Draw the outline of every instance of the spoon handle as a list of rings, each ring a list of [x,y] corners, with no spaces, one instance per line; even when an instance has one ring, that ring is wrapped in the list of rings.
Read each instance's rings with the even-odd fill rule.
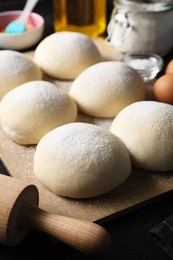
[[[39,0],[27,0],[26,4],[25,5],[21,15],[20,16],[18,20],[25,22],[27,21],[29,15]]]

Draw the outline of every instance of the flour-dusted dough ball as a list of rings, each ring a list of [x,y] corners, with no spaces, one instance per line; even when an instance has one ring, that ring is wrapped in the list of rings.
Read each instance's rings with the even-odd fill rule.
[[[145,100],[146,94],[146,87],[142,79],[139,75],[134,69],[123,63],[118,61],[105,61],[94,65],[88,68],[79,75],[73,82],[70,89],[69,93],[75,100],[79,108],[82,112],[91,116],[102,117],[108,118],[115,117],[118,112],[125,107],[133,102],[138,101]]]
[[[121,140],[108,131],[98,126],[86,123],[76,122],[64,125],[53,130],[46,134],[39,142],[36,149],[34,157],[34,172],[38,179],[42,183],[53,192],[58,195],[75,198],[84,198],[97,196],[112,190],[125,181],[131,172],[131,163],[128,151]]]
[[[62,31],[64,32],[57,32],[52,34],[48,36],[40,42],[35,51],[35,61],[38,66],[48,75],[52,77],[63,79],[75,79],[83,70],[92,65],[98,62],[102,61],[102,57],[98,49],[92,40],[92,39],[82,33],[74,32]]]
[[[32,81],[17,87],[6,94],[2,99],[0,105],[0,120],[1,126],[5,134],[12,140],[18,143],[23,145],[32,144],[37,144],[40,139],[49,131],[59,126],[71,122],[75,122],[77,115],[77,108],[76,104],[72,98],[67,94],[60,91],[54,84],[44,81]]]
[[[33,80],[41,80],[42,78],[42,73],[40,69],[31,59],[27,57],[23,54],[19,52],[10,50],[1,50],[0,53],[0,99],[8,92],[12,89],[20,85]]]
[[[110,131],[120,138],[124,143],[128,149],[130,153],[133,165],[138,168],[151,171],[157,171],[161,172],[173,170],[173,106],[164,103],[160,103],[155,101],[140,101],[132,104],[122,110],[116,117],[112,123]]]

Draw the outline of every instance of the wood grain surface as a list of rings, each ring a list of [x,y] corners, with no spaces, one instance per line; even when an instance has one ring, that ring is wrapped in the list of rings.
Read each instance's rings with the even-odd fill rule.
[[[69,216],[95,222],[102,223],[136,208],[140,207],[146,204],[159,199],[159,198],[167,195],[172,192],[173,184],[173,172],[165,173],[150,172],[133,169],[131,176],[127,180],[127,181],[111,192],[95,198],[87,199],[73,199],[57,196],[40,183],[36,178],[33,171],[33,158],[36,146],[23,146],[15,143],[7,138],[0,128],[0,152],[1,160],[11,176],[18,179],[23,180],[29,184],[33,183],[36,185],[39,191],[39,207],[44,210],[66,216]],[[106,60],[117,60],[121,59],[121,55],[114,49],[111,47],[106,45],[105,41],[101,39],[94,40],[95,41]],[[102,127],[108,129],[113,119],[101,119],[87,116],[80,113],[78,115],[77,121],[93,123]],[[67,92],[72,82],[70,81],[58,81],[60,80],[50,78],[44,75],[44,80],[52,82],[62,89]],[[151,99],[151,90],[152,82],[148,86],[148,98]],[[32,58],[34,53],[29,51],[26,55]]]

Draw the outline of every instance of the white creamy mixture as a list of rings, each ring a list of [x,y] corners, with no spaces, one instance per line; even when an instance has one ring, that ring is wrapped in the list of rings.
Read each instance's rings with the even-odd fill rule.
[[[128,64],[132,67],[136,69],[140,69],[141,70],[145,69],[149,69],[153,68],[153,64],[148,60],[144,60],[139,58],[140,59],[132,60],[128,61]]]

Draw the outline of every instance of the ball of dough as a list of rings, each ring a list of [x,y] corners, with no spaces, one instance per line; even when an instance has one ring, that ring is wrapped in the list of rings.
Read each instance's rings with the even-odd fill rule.
[[[2,99],[0,105],[0,120],[1,126],[4,132],[9,138],[18,143],[24,145],[31,144],[35,144],[49,131],[61,125],[71,122],[75,121],[77,116],[77,108],[76,104],[72,98],[66,93],[59,91],[55,85],[51,83],[44,81],[32,81],[17,87],[6,94]]]
[[[132,163],[135,167],[151,171],[168,171],[173,170],[173,106],[167,104],[154,101],[140,101],[132,104],[122,110],[116,117],[113,121],[111,126],[110,131],[120,138],[124,143],[130,152]]]
[[[52,77],[63,79],[75,79],[83,70],[92,65],[102,60],[102,57],[98,49],[94,43],[91,38],[81,33],[75,32],[57,32],[48,36],[40,42],[35,51],[35,61],[38,66],[48,75]]]
[[[79,75],[73,82],[70,89],[69,93],[76,101],[80,111],[91,116],[101,117],[108,118],[115,117],[118,112],[125,107],[130,104],[136,101],[140,101],[146,99],[146,87],[142,79],[138,73],[134,69],[127,65],[121,62],[117,61],[105,61],[94,65],[88,68]]]
[[[19,52],[10,50],[1,50],[0,53],[0,99],[8,92],[12,89],[20,85],[33,80],[41,80],[42,78],[42,73],[39,67],[30,59],[23,54]]]
[[[34,157],[34,172],[38,179],[53,192],[58,195],[75,198],[84,198],[97,196],[105,193],[113,189],[124,182],[131,173],[131,163],[128,151],[121,140],[108,131],[98,126],[86,123],[75,122],[61,126],[47,133],[39,142],[36,149]]]

